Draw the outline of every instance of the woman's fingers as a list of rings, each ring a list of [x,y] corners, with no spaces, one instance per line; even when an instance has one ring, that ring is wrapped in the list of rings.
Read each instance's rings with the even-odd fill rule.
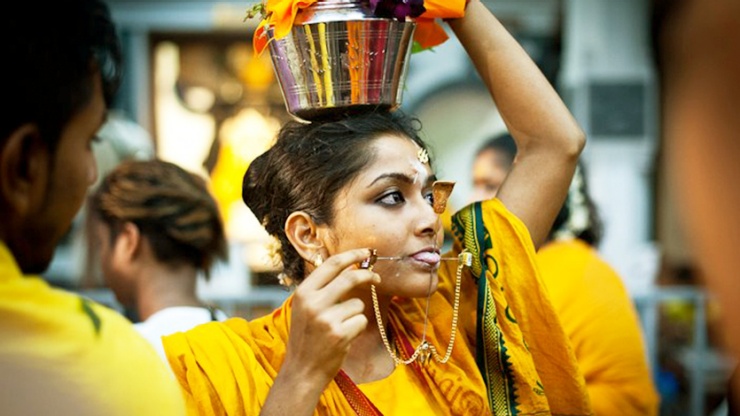
[[[359,314],[353,316],[346,320],[342,322],[341,326],[347,337],[348,341],[352,341],[364,331],[368,325],[368,321],[367,317],[363,314]]]
[[[299,285],[294,294],[291,333],[288,348],[290,355],[323,376],[333,377],[341,366],[352,342],[367,328],[369,318],[365,315],[366,303],[357,298],[348,298],[348,294],[355,288],[370,283],[379,283],[380,278],[375,272],[365,269],[359,269],[356,265],[371,255],[369,249],[358,249],[341,253],[331,257],[318,267]]]
[[[298,350],[304,353],[311,348],[318,349],[309,355],[315,357],[325,356],[326,360],[333,361],[340,357],[347,349],[353,340],[367,327],[368,319],[364,314],[365,304],[359,299],[353,298],[324,309],[307,322],[300,331],[301,335],[313,340],[310,348],[303,347]],[[312,315],[311,311],[303,310],[302,318]],[[340,359],[337,364],[342,364]]]
[[[335,305],[325,311],[323,315],[327,328],[326,330],[328,338],[335,340],[330,342],[343,346],[346,346],[366,328],[368,321],[364,313],[365,306],[364,302],[357,298],[353,298]]]
[[[320,315],[323,311],[336,305],[354,288],[372,283],[379,283],[380,279],[379,275],[372,271],[364,269],[348,269],[343,271],[325,286],[317,290],[311,290],[302,285],[297,288],[295,294],[295,300],[308,315],[316,316]]]
[[[320,289],[336,278],[342,272],[350,267],[354,266],[363,260],[369,257],[371,253],[369,249],[353,249],[329,257],[322,265],[318,267],[303,281],[299,287],[307,291],[311,291]]]
[[[346,270],[325,286],[322,290],[322,297],[326,297],[327,301],[335,303],[347,294],[353,289],[360,286],[371,284],[380,284],[380,276],[376,273],[370,270],[364,269],[355,269],[353,270]]]
[[[342,322],[358,314],[363,314],[365,307],[365,303],[361,300],[357,298],[353,298],[337,304],[327,309],[326,313],[338,322]]]

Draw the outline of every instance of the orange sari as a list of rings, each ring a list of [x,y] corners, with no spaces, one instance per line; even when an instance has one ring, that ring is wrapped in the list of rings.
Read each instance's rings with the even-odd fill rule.
[[[450,359],[445,365],[436,362],[395,370],[391,377],[372,383],[404,390],[402,398],[428,404],[429,414],[443,408],[445,414],[458,415],[481,414],[510,415],[590,415],[591,411],[583,381],[572,352],[543,287],[534,260],[535,252],[526,227],[496,199],[468,206],[453,217],[454,246],[451,255],[456,255],[464,248],[473,252],[475,260],[472,268],[463,270],[457,339]],[[283,362],[290,327],[291,297],[270,315],[249,322],[237,318],[221,323],[210,323],[186,332],[165,337],[163,342],[171,365],[182,387],[191,414],[210,415],[257,415]],[[363,385],[357,386],[341,371],[322,393],[314,415],[356,414],[361,415],[381,415],[380,409],[396,409],[385,395],[372,393]],[[456,264],[444,264],[439,271],[440,287],[430,298],[427,340],[443,353],[450,338]],[[396,299],[391,304],[389,325],[400,352],[408,356],[420,342],[427,299]]]

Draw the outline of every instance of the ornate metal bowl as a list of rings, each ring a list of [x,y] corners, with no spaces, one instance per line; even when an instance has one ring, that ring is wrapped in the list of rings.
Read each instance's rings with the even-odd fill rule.
[[[293,116],[307,121],[378,108],[393,110],[400,106],[412,47],[415,22],[373,17],[366,1],[350,0],[322,0],[299,12],[291,32],[281,39],[275,39],[272,27],[266,30],[271,39],[269,46],[273,64],[285,101],[287,109]]]

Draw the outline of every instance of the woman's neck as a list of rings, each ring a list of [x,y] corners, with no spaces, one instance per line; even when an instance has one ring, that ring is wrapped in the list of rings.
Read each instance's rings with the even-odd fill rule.
[[[388,377],[394,370],[395,364],[385,347],[378,327],[375,308],[369,291],[365,291],[361,298],[365,304],[365,315],[368,320],[368,324],[364,331],[354,340],[342,367],[346,374],[357,384],[367,383]],[[386,336],[390,338],[388,321],[391,301],[391,297],[378,294],[378,311],[383,320]]]
[[[184,306],[200,307],[204,304],[197,298],[196,291],[197,270],[191,266],[171,266],[158,264],[145,270],[139,278],[137,294],[137,310],[140,320],[144,321],[160,310],[171,307]]]

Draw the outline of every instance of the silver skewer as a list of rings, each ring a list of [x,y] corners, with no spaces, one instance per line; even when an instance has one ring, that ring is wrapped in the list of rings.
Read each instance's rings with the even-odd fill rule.
[[[399,261],[403,259],[404,259],[404,257],[398,256],[376,256],[376,261],[382,260],[389,261]],[[441,256],[440,261],[456,261],[460,260],[459,257],[442,257]]]
[[[376,262],[381,260],[386,261],[399,261],[404,259],[406,257],[398,256],[380,256],[374,255],[362,261],[360,265],[361,268],[367,269],[373,266]],[[441,257],[439,261],[459,261],[464,265],[468,267],[472,266],[473,258],[471,253],[467,251],[464,251],[456,257]]]

